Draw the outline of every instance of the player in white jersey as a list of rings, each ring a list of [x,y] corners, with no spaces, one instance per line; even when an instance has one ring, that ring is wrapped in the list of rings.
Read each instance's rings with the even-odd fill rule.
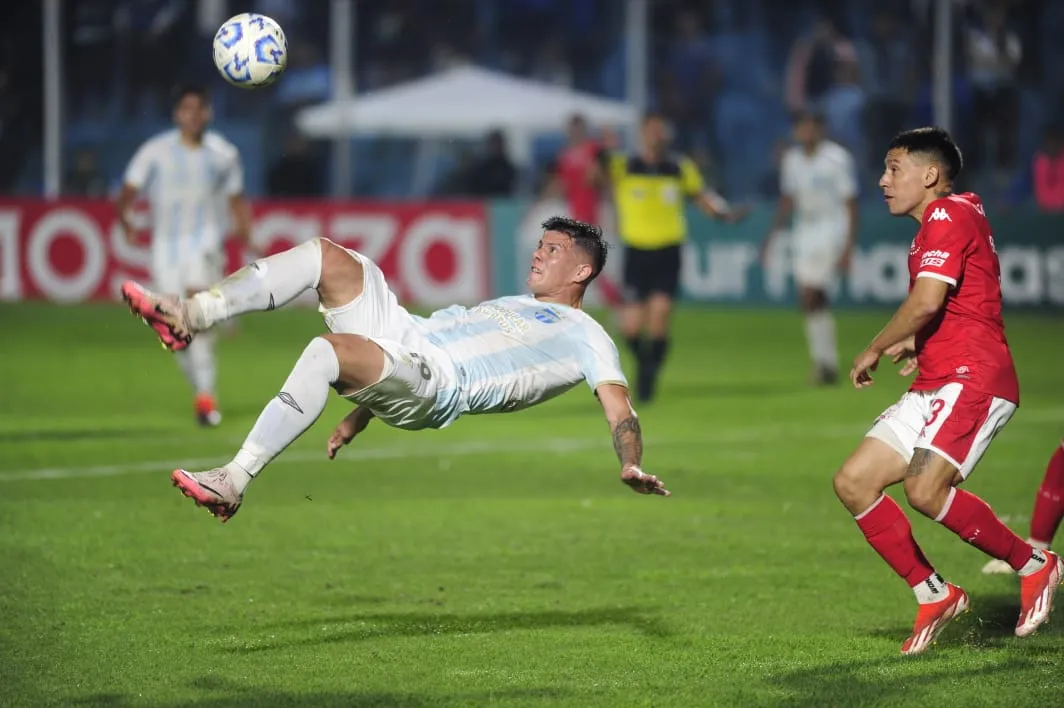
[[[854,246],[859,217],[855,168],[852,156],[844,147],[825,138],[823,119],[815,113],[804,113],[795,118],[794,137],[797,145],[790,147],[783,157],[780,176],[781,194],[771,230],[762,249],[762,263],[775,237],[793,212],[791,235],[794,279],[798,289],[799,301],[805,316],[805,332],[813,367],[812,381],[818,384],[831,384],[837,382],[838,356],[835,322],[829,308],[829,294],[838,271],[848,269]]]
[[[176,89],[173,117],[176,127],[147,140],[136,152],[126,170],[123,187],[116,203],[119,222],[130,242],[135,240],[136,232],[129,215],[129,208],[139,194],[145,195],[150,205],[151,221],[151,277],[154,288],[164,292],[191,294],[221,279],[224,262],[224,239],[231,222],[235,237],[247,243],[250,231],[250,217],[244,197],[243,169],[237,148],[218,134],[207,130],[211,113],[206,89],[186,84]],[[177,355],[179,365],[195,392],[195,411],[200,424],[217,425],[221,419],[215,401],[215,368],[212,336],[205,336]]]
[[[529,294],[493,299],[471,308],[452,306],[424,318],[415,316],[398,304],[379,267],[363,255],[321,237],[255,262],[209,289],[188,298],[153,293],[130,281],[122,289],[131,309],[153,328],[166,347],[180,351],[215,324],[242,313],[278,308],[307,290],[315,289],[330,333],[311,340],[278,394],[269,402],[231,463],[205,472],[173,471],[173,484],[224,522],[237,512],[249,482],[317,419],[324,408],[331,387],[357,406],[338,426],[328,441],[329,458],[361,432],[374,417],[398,429],[444,428],[463,415],[511,412],[543,402],[585,382],[597,396],[609,423],[623,481],[639,493],[669,495],[660,479],[641,472],[642,434],[614,343],[602,327],[580,308],[587,287],[605,266],[607,248],[599,227],[557,216],[543,222],[544,233],[532,257],[527,283]]]

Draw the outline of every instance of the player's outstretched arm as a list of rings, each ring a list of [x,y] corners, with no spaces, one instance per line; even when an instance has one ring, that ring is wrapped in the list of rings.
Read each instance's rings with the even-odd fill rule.
[[[134,243],[136,231],[130,219],[129,211],[139,192],[135,186],[127,182],[123,184],[114,204],[117,216],[117,220],[122,231],[128,242]]]
[[[610,427],[614,449],[621,464],[621,480],[638,493],[669,496],[670,492],[665,488],[664,483],[655,476],[646,474],[641,469],[643,447],[642,432],[638,417],[632,407],[627,387],[619,384],[603,384],[595,389]]]
[[[240,243],[242,248],[248,249],[252,246],[251,241],[251,227],[252,223],[250,206],[242,193],[237,193],[229,196],[229,207],[232,218],[234,238]]]
[[[359,406],[346,416],[335,429],[329,438],[327,444],[327,454],[330,459],[334,459],[339,449],[347,444],[365,429],[374,416],[373,412],[364,407]]]
[[[896,345],[903,344],[935,317],[945,304],[949,289],[949,284],[936,278],[918,277],[908,296],[885,327],[875,338],[868,348],[858,356],[851,371],[851,380],[855,387],[863,387],[872,384],[871,373],[875,369],[881,356]]]

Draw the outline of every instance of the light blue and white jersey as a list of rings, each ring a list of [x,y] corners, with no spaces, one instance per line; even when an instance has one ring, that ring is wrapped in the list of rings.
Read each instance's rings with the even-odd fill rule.
[[[583,381],[593,390],[606,382],[627,385],[616,346],[600,324],[582,310],[558,304],[540,302],[529,294],[489,300],[471,308],[454,306],[435,312],[428,318],[414,318],[424,336],[454,363],[462,393],[464,412],[479,414],[520,410],[557,396]]]
[[[158,266],[175,266],[185,258],[220,249],[228,226],[228,198],[244,191],[243,169],[237,148],[217,133],[207,131],[200,146],[194,147],[182,144],[179,131],[173,129],[147,140],[134,155],[124,175],[124,182],[140,191],[150,204],[152,224],[152,242],[153,262]]]

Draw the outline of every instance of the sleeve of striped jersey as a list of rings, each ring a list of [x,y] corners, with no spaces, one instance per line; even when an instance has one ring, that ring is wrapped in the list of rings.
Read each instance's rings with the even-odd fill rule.
[[[839,186],[839,192],[841,197],[848,200],[857,196],[858,189],[855,165],[852,157],[848,151],[842,150],[840,153],[840,168],[838,172]]]
[[[695,196],[705,191],[705,185],[701,174],[695,163],[690,158],[684,158],[680,160],[681,180],[682,190],[686,196]]]
[[[138,190],[143,189],[151,178],[154,171],[155,157],[153,147],[154,143],[149,142],[142,145],[136,152],[127,167],[122,181]]]
[[[622,369],[618,351],[612,339],[599,326],[588,326],[584,333],[579,361],[582,373],[586,382],[593,391],[603,384],[614,383],[627,386],[627,380]]]
[[[915,277],[931,277],[945,282],[952,286],[956,286],[961,277],[970,245],[973,241],[974,227],[961,211],[946,200],[934,202],[930,208],[931,214],[924,226],[923,250],[920,255],[920,263]]]
[[[235,196],[244,193],[244,172],[242,163],[239,153],[234,148],[226,173],[224,185],[224,189],[226,196]]]
[[[786,197],[793,197],[797,190],[797,176],[795,172],[795,165],[790,152],[786,152],[781,160],[780,173],[780,193]]]

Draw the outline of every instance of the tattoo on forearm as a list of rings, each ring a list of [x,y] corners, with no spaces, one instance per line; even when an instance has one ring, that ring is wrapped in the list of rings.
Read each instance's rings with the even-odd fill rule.
[[[914,452],[906,475],[912,477],[919,476],[925,472],[931,464],[934,453],[928,449],[924,448],[917,448]]]
[[[629,416],[616,424],[613,428],[612,439],[615,452],[623,465],[640,465],[643,452],[643,446],[641,428],[639,421],[635,416]]]

